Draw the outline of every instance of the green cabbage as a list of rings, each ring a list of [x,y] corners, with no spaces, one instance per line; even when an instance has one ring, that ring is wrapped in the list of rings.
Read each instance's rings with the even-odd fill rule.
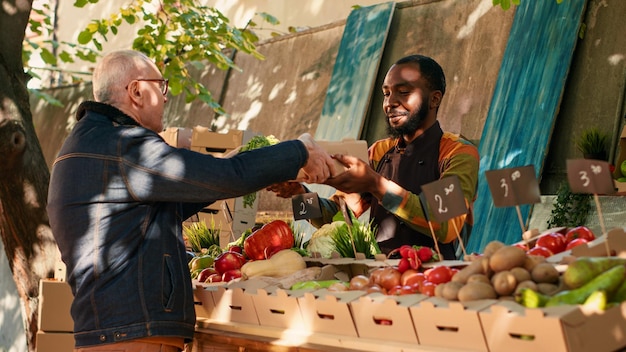
[[[306,246],[306,250],[311,254],[315,252],[319,253],[322,258],[330,258],[334,250],[335,252],[335,243],[333,239],[334,234],[340,229],[347,224],[343,221],[336,221],[324,225],[314,232],[308,242]]]

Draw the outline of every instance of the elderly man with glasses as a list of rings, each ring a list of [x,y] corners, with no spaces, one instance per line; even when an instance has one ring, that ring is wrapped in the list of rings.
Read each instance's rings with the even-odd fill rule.
[[[138,51],[115,51],[104,57],[93,72],[93,90],[95,101],[84,102],[78,107],[76,125],[65,141],[53,165],[47,208],[51,227],[67,268],[67,280],[75,296],[71,310],[74,323],[75,351],[179,351],[194,337],[195,315],[191,281],[182,234],[182,222],[212,202],[244,195],[281,181],[294,180],[321,183],[331,176],[333,160],[308,134],[273,146],[242,153],[230,158],[219,158],[169,146],[158,134],[163,128],[162,118],[167,96],[168,84],[152,61]]]

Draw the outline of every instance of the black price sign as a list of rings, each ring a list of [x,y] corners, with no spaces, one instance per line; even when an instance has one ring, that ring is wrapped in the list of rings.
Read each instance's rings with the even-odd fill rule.
[[[608,162],[598,160],[584,159],[575,159],[573,160],[567,160],[567,175],[570,189],[575,193],[601,194],[608,195],[616,193]]]
[[[427,202],[432,211],[435,218],[438,222],[445,222],[453,218],[466,214],[468,210],[458,177],[454,175],[421,186],[423,192],[426,197]]]
[[[537,203],[541,202],[540,191],[533,164],[526,166],[495,170],[490,170],[485,172],[494,203],[495,207],[506,207]]]
[[[315,218],[319,218],[322,216],[318,194],[316,193],[307,193],[303,194],[300,194],[292,197],[292,207],[294,216],[294,220],[310,219]]]

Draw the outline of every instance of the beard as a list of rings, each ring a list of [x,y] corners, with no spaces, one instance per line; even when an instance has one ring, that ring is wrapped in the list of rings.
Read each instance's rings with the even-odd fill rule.
[[[401,125],[396,127],[392,127],[389,122],[389,119],[386,120],[387,124],[387,132],[391,137],[395,138],[399,138],[405,135],[411,134],[419,128],[421,127],[428,114],[428,108],[424,106],[421,106],[418,111],[408,116],[407,120]]]

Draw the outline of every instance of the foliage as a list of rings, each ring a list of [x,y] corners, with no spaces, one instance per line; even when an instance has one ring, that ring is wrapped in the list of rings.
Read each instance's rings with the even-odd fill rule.
[[[608,149],[608,144],[609,138],[608,134],[602,131],[595,127],[585,129],[576,141],[576,145],[577,149],[583,153],[583,155],[602,155],[606,156]]]
[[[592,207],[590,194],[576,193],[572,193],[567,182],[562,182],[559,187],[553,209],[550,218],[547,223],[549,228],[556,227],[573,227],[585,225],[588,216]]]
[[[200,253],[204,247],[204,249],[210,248],[215,245],[219,246],[219,241],[220,229],[215,227],[214,221],[210,227],[203,221],[198,222],[194,222],[189,225],[183,225],[183,234],[187,239],[193,252]]]
[[[243,152],[259,148],[273,145],[279,143],[279,140],[272,135],[266,136],[258,135],[251,138],[246,144],[241,147],[240,151]],[[254,192],[243,196],[243,206],[251,208],[256,200],[257,192]]]
[[[44,46],[31,42],[23,57],[25,63],[36,50],[48,65],[56,66],[60,62],[72,62],[76,58],[90,62],[95,62],[98,55],[103,49],[102,43],[108,41],[109,36],[117,34],[124,23],[138,27],[132,48],[142,52],[155,61],[165,78],[169,79],[170,91],[172,95],[185,94],[186,102],[200,99],[218,113],[225,115],[226,113],[205,86],[190,75],[190,68],[204,69],[209,63],[222,70],[234,69],[241,70],[234,64],[232,53],[237,51],[249,54],[259,59],[265,59],[256,49],[254,43],[258,41],[258,37],[252,30],[257,24],[251,19],[243,30],[232,26],[229,20],[216,8],[200,5],[194,0],[160,0],[156,9],[148,0],[136,0],[105,18],[92,21],[79,35],[77,39],[78,44],[48,40],[44,42],[56,49],[64,47],[72,50],[62,50],[56,55]],[[46,8],[38,11],[41,16],[47,16],[44,21],[44,27],[34,20],[29,23],[31,30],[47,37],[53,37],[53,29],[49,15],[49,5],[45,4]],[[271,24],[279,24],[277,19],[267,13],[256,13],[262,20]],[[75,0],[74,6],[81,8],[89,3],[94,4],[100,0]]]

